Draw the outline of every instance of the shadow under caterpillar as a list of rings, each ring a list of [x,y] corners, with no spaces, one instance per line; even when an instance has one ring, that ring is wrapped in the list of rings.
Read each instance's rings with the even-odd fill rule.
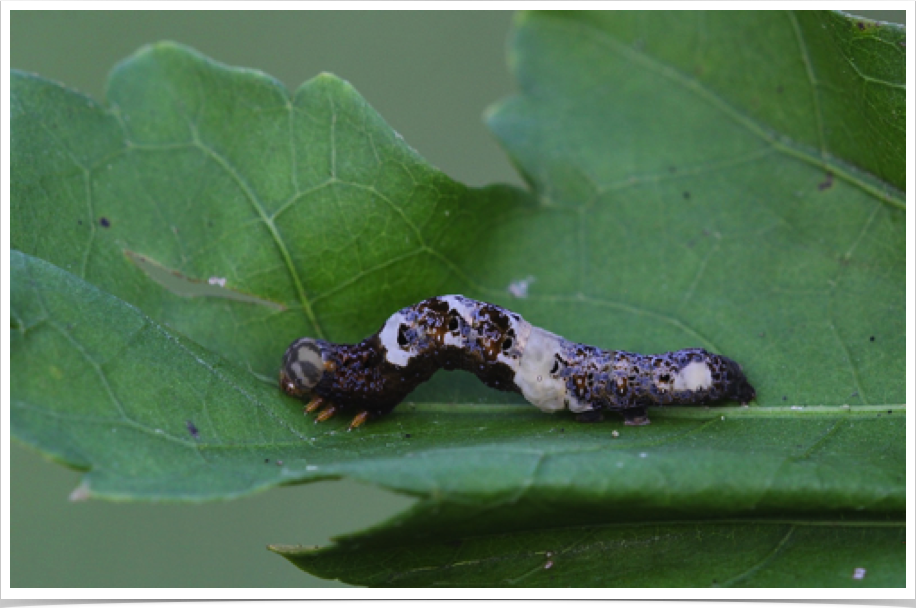
[[[305,409],[308,414],[320,409],[315,422],[325,421],[338,413],[355,414],[350,429],[388,413],[412,391],[440,369],[471,371],[488,387],[522,394],[528,401],[546,413],[570,409],[582,423],[603,420],[603,411],[620,411],[627,425],[649,424],[646,408],[653,405],[690,405],[732,400],[745,404],[757,395],[735,360],[696,348],[651,355],[603,349],[570,341],[528,323],[521,316],[499,306],[456,295],[433,297],[394,313],[376,333],[357,344],[345,345],[305,337],[295,340],[285,352],[279,385],[286,394],[299,398],[312,397]]]

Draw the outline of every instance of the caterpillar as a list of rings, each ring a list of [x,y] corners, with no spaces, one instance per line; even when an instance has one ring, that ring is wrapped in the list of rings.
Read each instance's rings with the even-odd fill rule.
[[[305,413],[319,412],[314,422],[322,422],[339,413],[354,414],[349,430],[386,414],[439,369],[469,371],[493,389],[520,393],[532,404],[546,413],[569,409],[581,423],[602,421],[604,411],[620,411],[627,425],[649,425],[646,407],[654,405],[689,405],[734,400],[745,404],[757,396],[738,364],[732,360],[697,347],[653,355],[603,349],[573,342],[530,324],[519,315],[499,306],[454,294],[430,298],[394,313],[377,332],[357,344],[338,344],[306,337],[295,340],[285,352],[280,373],[280,387],[286,394],[304,400],[310,397]]]

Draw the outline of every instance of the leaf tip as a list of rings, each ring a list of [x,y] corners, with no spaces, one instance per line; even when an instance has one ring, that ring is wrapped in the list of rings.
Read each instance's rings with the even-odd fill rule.
[[[359,94],[351,83],[345,79],[340,77],[333,73],[328,71],[322,71],[317,74],[305,82],[300,88],[300,90],[305,90],[311,87],[317,87],[321,89],[328,89],[338,91],[342,91],[359,96]]]
[[[170,40],[161,40],[141,46],[131,54],[116,64],[112,73],[116,73],[132,63],[148,57],[163,54],[199,54],[194,49]]]
[[[312,553],[320,550],[322,548],[317,545],[295,545],[271,544],[266,546],[269,551],[285,556]]]

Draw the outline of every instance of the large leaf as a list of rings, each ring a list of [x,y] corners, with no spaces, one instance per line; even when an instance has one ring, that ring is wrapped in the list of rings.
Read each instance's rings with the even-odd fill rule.
[[[760,411],[729,407],[727,430],[721,413],[676,412],[649,428],[622,432],[610,449],[605,428],[552,426],[530,408],[478,408],[472,413],[453,413],[454,408],[426,406],[420,419],[399,421],[393,429],[374,424],[361,438],[304,423],[299,413],[248,374],[151,320],[137,309],[47,262],[13,251],[11,314],[13,328],[14,429],[21,439],[41,446],[59,460],[89,471],[80,492],[83,496],[150,497],[184,500],[233,496],[273,484],[346,475],[366,480],[386,480],[386,485],[420,496],[450,495],[431,517],[421,508],[410,532],[418,538],[439,533],[444,521],[453,536],[478,529],[482,515],[502,530],[525,527],[542,516],[545,503],[566,504],[563,516],[577,522],[657,519],[696,512],[815,515],[829,513],[851,518],[861,510],[891,518],[902,507],[900,450],[862,450],[862,444],[903,442],[905,419],[891,409],[814,408],[806,413],[815,424],[780,407]],[[714,485],[691,487],[702,475],[675,480],[684,449],[692,450],[693,466],[717,478]],[[571,471],[623,499],[619,505],[594,502],[602,494],[570,477]],[[815,474],[821,487],[802,501],[791,490],[810,485]],[[755,442],[760,453],[743,458],[737,446]],[[846,454],[859,454],[858,467],[845,469]],[[814,445],[796,443],[809,440],[811,427],[818,428]],[[646,492],[657,496],[633,512],[632,505],[646,502]],[[514,503],[511,510],[501,514],[499,504]],[[764,442],[752,437],[760,432],[769,436]],[[735,496],[723,502],[723,488]],[[828,450],[818,445],[830,435]],[[403,540],[404,530],[390,529]],[[33,373],[41,382],[26,380]]]
[[[113,75],[106,107],[34,76],[13,76],[13,242],[16,247],[59,266],[145,311],[145,315],[107,295],[108,316],[86,315],[99,291],[38,261],[21,264],[48,280],[14,278],[15,289],[62,304],[41,310],[39,330],[31,331],[29,298],[14,324],[13,430],[19,437],[73,465],[90,469],[89,495],[194,499],[229,497],[278,483],[348,475],[422,498],[416,507],[398,520],[319,552],[279,549],[313,573],[361,584],[712,584],[903,584],[903,562],[898,546],[904,508],[904,270],[902,30],[831,14],[564,14],[522,14],[510,49],[522,93],[492,114],[489,122],[533,187],[536,203],[509,189],[469,190],[449,180],[417,157],[347,85],[327,75],[308,82],[292,97],[263,75],[223,67],[174,45],[156,45],[121,65]],[[539,326],[603,347],[653,351],[700,345],[739,359],[759,392],[755,408],[653,410],[649,428],[585,425],[539,413],[455,374],[436,380],[386,419],[346,435],[344,421],[305,425],[294,404],[235,365],[272,380],[284,345],[300,334],[350,341],[373,331],[400,305],[447,290],[510,305]],[[664,560],[702,548],[703,529],[737,538],[700,578],[664,567],[633,581],[600,569],[556,576],[538,542],[585,557],[603,543],[615,543],[621,559],[648,560],[646,521],[665,529]],[[802,538],[825,552],[845,543],[867,562],[848,564],[836,552],[830,573],[791,580],[771,554],[786,555]],[[193,360],[163,348],[178,344],[234,378],[231,398],[218,399],[202,388],[219,383]],[[88,378],[79,392],[48,389],[48,363],[67,353],[69,372]],[[106,427],[121,405],[138,430],[128,441]],[[190,434],[187,412],[213,411],[219,405],[220,419]],[[161,337],[162,345],[137,342],[130,328],[139,324]],[[135,386],[143,369],[162,367],[137,393],[111,388]],[[465,545],[478,569],[454,577]],[[135,319],[116,332],[103,321],[121,314]],[[187,378],[187,387],[158,400],[175,377]],[[858,567],[879,569],[882,575],[848,580]],[[815,524],[846,522],[833,536]]]

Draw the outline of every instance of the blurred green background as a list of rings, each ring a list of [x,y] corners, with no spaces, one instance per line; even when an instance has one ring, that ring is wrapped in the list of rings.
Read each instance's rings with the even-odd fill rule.
[[[513,15],[503,12],[153,12],[15,11],[11,13],[11,67],[36,72],[102,100],[109,69],[145,44],[166,39],[184,43],[223,63],[261,69],[293,89],[319,72],[328,70],[351,82],[368,101],[426,159],[452,177],[467,184],[522,183],[480,119],[486,106],[514,92],[503,49]],[[410,499],[349,482],[328,482],[278,489],[234,502],[195,505],[68,502],[67,495],[79,484],[79,474],[49,462],[15,443],[11,449],[11,587],[299,587],[337,584],[307,576],[264,548],[269,543],[327,544],[332,536],[360,529],[390,516],[412,504]],[[854,11],[859,15],[903,23],[903,11]]]

